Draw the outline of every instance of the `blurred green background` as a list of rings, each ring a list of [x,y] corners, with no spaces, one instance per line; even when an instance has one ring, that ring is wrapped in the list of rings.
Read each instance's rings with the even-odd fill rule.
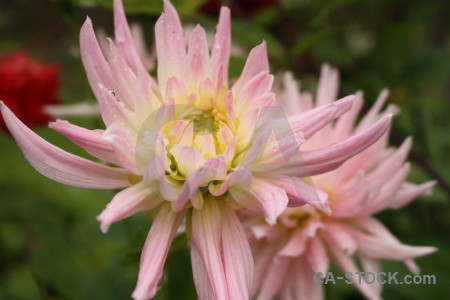
[[[340,69],[342,82],[340,95],[346,95],[360,89],[364,91],[369,106],[383,87],[389,87],[392,93],[389,101],[400,106],[402,111],[395,119],[391,143],[396,146],[407,136],[414,135],[414,147],[410,157],[413,168],[410,180],[417,183],[433,179],[439,181],[432,196],[422,197],[409,206],[398,211],[385,211],[378,216],[402,242],[414,245],[431,245],[439,248],[439,252],[417,260],[424,274],[436,274],[437,285],[384,286],[384,299],[446,299],[450,293],[450,170],[450,34],[450,1],[390,0],[304,0],[248,1],[221,1],[232,6],[233,22],[233,43],[245,53],[264,39],[268,44],[272,71],[276,73],[289,69],[301,80],[304,89],[314,89],[322,62],[328,62]],[[107,235],[102,235],[95,220],[115,191],[93,191],[64,186],[41,176],[30,167],[9,135],[0,132],[0,299],[129,299],[137,277],[139,255],[150,224],[141,214],[114,225]],[[112,32],[111,0],[0,0],[0,56],[26,49],[38,60],[61,63],[62,71],[60,97],[64,103],[74,103],[84,100],[94,101],[78,56],[78,31],[87,14],[92,18],[96,27]],[[196,299],[191,275],[189,253],[182,238],[177,238],[171,250],[158,299]],[[216,5],[199,0],[187,1],[173,1],[186,25],[200,23],[212,31],[217,20]],[[154,24],[162,8],[160,0],[125,0],[126,11],[130,12],[129,20],[142,26],[151,45]],[[46,128],[37,128],[38,134],[74,154],[87,155],[60,135]],[[362,299],[353,287],[339,284],[328,288],[328,299]],[[238,76],[246,57],[234,56],[231,63],[231,76]],[[68,120],[89,128],[99,127],[99,121],[93,118],[74,118]],[[383,262],[385,270],[406,274],[407,270],[401,263]]]

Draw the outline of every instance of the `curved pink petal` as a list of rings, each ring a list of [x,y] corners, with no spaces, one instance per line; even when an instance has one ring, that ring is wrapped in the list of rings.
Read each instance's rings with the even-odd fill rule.
[[[402,207],[406,205],[418,196],[430,193],[433,187],[438,182],[434,181],[430,181],[419,185],[415,185],[409,186],[398,191],[394,198],[388,205],[389,208],[397,209]]]
[[[137,285],[132,295],[135,300],[146,300],[154,297],[158,289],[158,284],[162,276],[163,267],[170,247],[170,244],[176,233],[185,215],[185,211],[176,213],[171,210],[170,205],[166,204],[161,207],[153,223],[143,249],[141,256],[141,261]]]
[[[139,171],[136,165],[136,152],[135,148],[136,146],[133,140],[129,138],[127,131],[120,126],[116,123],[113,123],[107,128],[102,137],[102,139],[110,143],[113,149],[120,166],[124,167],[126,169],[135,174],[139,174]]]
[[[331,211],[327,201],[328,199],[328,195],[327,193],[308,184],[301,179],[300,178],[280,176],[279,178],[267,179],[271,182],[284,189],[289,196],[289,202],[288,206],[293,207],[302,206],[308,204],[330,215]]]
[[[103,130],[89,130],[75,125],[63,120],[56,120],[56,122],[49,123],[49,127],[60,133],[64,135],[75,144],[82,148],[87,152],[98,159],[118,165],[118,161],[114,153],[114,151],[109,142],[102,140]]]
[[[297,158],[294,158],[284,166],[283,166],[278,170],[287,175],[294,175],[300,177],[310,176],[330,171],[336,168],[353,156],[359,153],[373,144],[382,136],[383,136],[390,126],[392,115],[387,115],[370,127],[346,140],[318,150],[300,152]]]
[[[266,180],[258,179],[253,179],[252,183],[250,188],[241,188],[233,187],[229,189],[231,195],[238,203],[247,208],[262,212],[269,224],[275,224],[278,216],[283,213],[287,206],[289,200],[285,190],[282,189]]]
[[[83,64],[91,87],[97,99],[99,100],[103,97],[99,84],[101,84],[111,89],[114,87],[114,80],[111,74],[111,70],[105,58],[99,45],[93,29],[92,21],[88,18],[87,18],[80,31],[80,51]]]
[[[64,184],[85,188],[106,189],[122,188],[131,185],[127,177],[131,174],[123,169],[109,167],[104,165],[87,160],[69,153],[49,143],[37,135],[20,121],[6,106],[3,102],[0,102],[0,109],[4,120],[8,128],[21,149],[28,162],[41,174],[51,179]]]
[[[164,200],[159,197],[159,186],[156,184],[152,184],[140,182],[124,190],[115,195],[111,201],[103,211],[96,219],[101,223],[100,227],[103,233],[107,232],[111,224],[119,221],[137,213],[149,210],[161,204]]]

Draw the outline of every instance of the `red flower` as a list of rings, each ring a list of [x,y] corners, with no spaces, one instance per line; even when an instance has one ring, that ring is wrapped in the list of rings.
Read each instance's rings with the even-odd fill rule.
[[[21,120],[29,127],[32,127],[44,124],[51,120],[50,116],[44,113],[43,108],[46,105],[59,103],[57,92],[60,85],[59,78],[60,67],[57,63],[47,64],[32,60],[26,52],[21,51],[4,58],[0,60],[0,101],[3,101],[16,115]],[[0,118],[0,127],[7,131],[6,127],[2,118]]]

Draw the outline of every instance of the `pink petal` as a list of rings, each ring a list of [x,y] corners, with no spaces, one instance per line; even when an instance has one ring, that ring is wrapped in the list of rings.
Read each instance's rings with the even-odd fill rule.
[[[369,299],[374,300],[381,300],[380,293],[379,295],[379,290],[368,284],[362,279],[360,285],[358,279],[354,273],[359,271],[353,259],[338,248],[334,247],[329,247],[330,256],[331,256],[333,263],[335,263],[343,273],[351,272],[353,275],[353,282],[358,282],[354,284],[360,291],[363,295]]]
[[[438,182],[434,181],[430,181],[419,185],[408,186],[407,188],[403,188],[396,194],[394,199],[387,205],[391,208],[397,209],[402,207],[406,205],[417,197],[421,195],[428,194],[430,193],[433,187]]]
[[[363,105],[363,97],[361,92],[357,92],[354,99],[353,104],[351,109],[337,120],[333,132],[334,137],[333,141],[338,142],[350,137],[355,123],[359,113]]]
[[[241,189],[248,189],[252,182],[252,174],[250,170],[246,168],[242,167],[237,167],[234,171],[228,174],[224,182],[220,184],[216,184],[212,183],[209,185],[209,191],[212,195],[217,197],[222,195],[231,187],[237,187]]]
[[[153,223],[143,249],[141,256],[141,260],[139,274],[137,284],[132,296],[136,300],[146,300],[154,297],[158,289],[158,284],[162,276],[163,267],[170,247],[170,244],[178,229],[185,215],[185,211],[177,213],[175,213],[171,210],[169,205],[163,205],[159,211]]]
[[[196,148],[178,144],[171,148],[170,151],[178,165],[178,169],[182,175],[186,175],[191,172],[199,169],[204,164],[204,160],[202,155],[200,151]]]
[[[207,39],[205,30],[198,24],[191,32],[188,47],[188,52],[185,63],[183,77],[187,83],[187,86],[191,86],[195,87],[199,86],[200,82],[211,77],[211,69],[209,57],[209,53]]]
[[[388,182],[383,185],[378,196],[374,199],[369,202],[366,206],[361,213],[366,215],[370,215],[385,209],[390,204],[396,193],[397,193],[409,174],[410,168],[409,163],[406,163],[401,169],[397,170],[396,174],[390,178]]]
[[[110,144],[106,141],[102,140],[103,130],[89,130],[75,125],[63,120],[56,120],[56,122],[49,123],[49,127],[64,135],[74,143],[96,158],[118,165],[118,162],[115,156],[114,151]]]
[[[155,27],[155,41],[157,54],[158,68],[157,72],[158,76],[158,85],[159,83],[161,93],[165,93],[167,80],[171,77],[180,77],[182,68],[186,54],[186,50],[181,23],[175,10],[169,1],[165,1],[165,11],[157,21]]]
[[[200,299],[215,299],[215,292],[208,277],[208,273],[204,262],[196,245],[192,244],[190,248],[191,256],[191,262],[193,275],[197,294]]]
[[[301,96],[300,89],[299,85],[294,78],[292,72],[286,72],[283,76],[283,91],[279,96],[277,100],[279,100],[284,108],[285,111],[288,116],[294,116],[299,115],[303,112],[309,108],[304,107],[308,104],[301,100],[303,100]]]
[[[96,38],[92,25],[91,19],[87,18],[80,31],[80,48],[82,61],[91,87],[97,99],[102,97],[101,91],[99,88],[99,84],[106,86],[111,90],[114,86],[114,80],[112,77],[110,68],[104,57]]]
[[[115,93],[118,93],[119,99],[127,105],[127,107],[136,112],[136,103],[137,96],[135,95],[133,85],[136,80],[136,76],[124,60],[124,58],[120,55],[118,50],[111,39],[108,39],[110,51],[109,49],[108,61],[111,69],[112,74],[114,74],[115,86]],[[150,86],[147,88],[151,88]]]
[[[434,247],[420,247],[405,245],[393,239],[381,239],[378,237],[373,236],[354,230],[353,235],[358,242],[360,254],[376,259],[405,260],[411,258],[427,255],[432,253],[438,250]]]
[[[329,258],[325,246],[320,238],[311,238],[309,242],[308,248],[307,250],[306,257],[312,271],[315,272],[320,272],[324,274],[325,277],[328,272],[329,268]]]
[[[332,122],[335,119],[341,115],[337,115],[338,108],[333,102],[333,105],[329,105],[319,109],[313,111],[317,112],[315,114],[309,113],[306,118],[301,115],[290,118],[290,122],[292,127],[292,130],[296,132],[300,131],[304,133],[305,139],[308,139],[321,129]],[[349,96],[341,100],[345,102],[340,102],[336,101],[335,103],[340,104],[346,104],[346,109],[342,109],[339,111],[343,113],[352,107],[351,106],[354,96]]]
[[[397,172],[399,168],[401,168],[405,161],[411,148],[412,144],[412,140],[409,136],[409,138],[405,139],[401,146],[393,153],[388,157],[381,162],[373,171],[368,174],[367,179],[370,180],[377,180],[383,182],[387,181]]]
[[[197,250],[206,271],[207,277],[209,283],[205,283],[205,275],[200,278],[195,278],[196,287],[198,291],[210,290],[204,286],[211,287],[214,295],[213,299],[224,300],[230,299],[228,296],[227,284],[224,265],[223,264],[221,250],[221,237],[222,227],[221,229],[222,218],[220,209],[214,198],[210,197],[204,201],[203,209],[199,210],[193,210],[192,215],[192,241]],[[196,270],[193,275],[199,274]],[[192,268],[196,268],[195,264]]]
[[[253,282],[253,271],[254,267],[252,254],[247,240],[241,224],[234,211],[229,207],[227,203],[221,203],[220,207],[222,211],[222,250],[223,262],[228,289],[228,295],[229,299],[240,299],[245,300],[250,298],[251,287]]]
[[[211,63],[213,70],[214,75],[221,67],[222,73],[222,85],[226,87],[228,80],[228,68],[230,56],[231,40],[230,10],[226,7],[222,7],[220,13],[219,22],[217,26],[215,35],[214,44],[212,48],[211,59]]]
[[[139,171],[136,165],[136,157],[135,142],[131,139],[129,137],[128,133],[121,127],[117,123],[113,123],[107,128],[102,137],[102,139],[110,143],[113,149],[120,166],[124,167],[126,169],[135,174],[139,174]]]
[[[389,90],[387,89],[383,89],[377,99],[374,105],[372,106],[370,110],[359,123],[356,129],[356,132],[363,130],[368,127],[377,120],[380,111],[389,95]]]
[[[238,203],[247,208],[261,212],[265,215],[266,221],[270,224],[275,224],[278,216],[286,209],[288,202],[288,198],[286,192],[282,189],[273,184],[268,181],[259,179],[253,179],[250,189],[246,189],[234,187],[229,190],[231,195]]]
[[[264,71],[269,71],[269,64],[267,54],[267,47],[265,41],[263,43],[255,47],[251,50],[246,62],[243,70],[239,78],[233,86],[232,91],[233,89],[233,94],[238,95],[245,84],[258,74]]]
[[[9,109],[3,102],[0,102],[0,109],[4,120],[8,128],[28,161],[38,172],[47,177],[58,182],[68,185],[87,188],[106,189],[122,188],[130,185],[128,178],[130,173],[122,169],[110,167],[84,159],[69,153],[47,142],[24,125]]]
[[[293,300],[317,300],[324,299],[324,290],[323,285],[315,283],[313,281],[314,272],[310,269],[304,257],[294,260],[290,268],[287,281],[288,281],[283,290],[280,298],[286,300],[292,299]]]
[[[115,195],[111,202],[107,206],[103,212],[96,219],[101,223],[100,227],[103,233],[107,232],[111,224],[119,221],[137,213],[150,210],[163,202],[163,199],[159,198],[159,186],[156,184],[152,184],[140,182],[124,190]]]
[[[330,214],[331,210],[327,203],[328,194],[321,190],[315,188],[315,187],[305,183],[302,179],[294,177],[286,177],[281,177],[275,178],[273,179],[269,179],[269,181],[284,189],[289,196],[289,202],[288,206],[291,207],[304,206],[302,205],[308,204],[319,209],[328,214]]]
[[[336,247],[348,255],[352,255],[358,250],[359,242],[358,244],[352,234],[353,233],[348,227],[337,222],[328,222],[326,226],[322,233],[327,242],[330,247]]]
[[[327,64],[324,64],[321,69],[321,73],[318,88],[317,95],[316,106],[321,106],[335,101],[338,92],[339,82],[339,75],[337,70],[331,67]]]
[[[332,145],[319,150],[305,151],[299,154],[299,156],[295,159],[291,159],[287,166],[282,168],[280,171],[287,175],[294,175],[301,177],[310,176],[333,170],[339,166],[348,159],[362,151],[377,141],[388,129],[391,123],[392,115],[387,115],[370,127],[346,140]]]
[[[118,46],[120,53],[125,59],[127,63],[131,68],[135,74],[142,72],[148,73],[144,66],[136,47],[136,45],[132,35],[123,9],[122,0],[114,0],[114,24],[115,40]]]
[[[288,271],[289,267],[292,262],[291,258],[281,256],[274,259],[269,266],[268,270],[264,273],[265,277],[258,293],[257,300],[273,300],[280,291],[284,282],[286,274]]]
[[[308,236],[304,233],[303,228],[301,228],[294,231],[286,244],[281,250],[278,254],[278,255],[288,257],[298,257],[304,254],[305,251],[307,246]]]

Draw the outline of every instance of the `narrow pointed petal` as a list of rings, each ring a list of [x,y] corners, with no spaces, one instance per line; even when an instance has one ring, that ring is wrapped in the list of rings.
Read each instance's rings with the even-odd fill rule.
[[[410,150],[412,145],[412,141],[411,137],[408,137],[397,150],[379,164],[373,171],[368,174],[368,180],[373,180],[371,181],[377,180],[383,182],[385,182],[393,176],[404,163]]]
[[[305,151],[300,153],[298,157],[290,162],[280,170],[287,175],[295,175],[299,177],[311,176],[333,170],[346,161],[346,160],[359,153],[373,144],[382,136],[383,136],[390,126],[392,115],[387,115],[372,126],[344,141],[319,150]]]
[[[49,123],[49,127],[60,133],[64,135],[75,144],[82,148],[87,152],[98,159],[111,163],[118,165],[118,161],[115,156],[114,151],[109,142],[102,139],[103,131],[101,130],[89,130],[75,125],[63,120],[56,120],[56,122]]]
[[[253,272],[254,266],[252,254],[240,221],[237,217],[235,212],[225,203],[221,203],[220,207],[222,211],[222,245],[223,261],[229,296],[230,299],[242,300],[246,300],[250,298],[251,287],[253,282]]]
[[[417,197],[421,195],[429,194],[434,186],[438,182],[434,181],[430,181],[419,185],[408,186],[407,188],[403,188],[399,191],[397,193],[394,198],[392,202],[388,204],[390,208],[398,209],[406,205],[411,201]]]
[[[209,198],[204,200],[203,208],[200,210],[193,210],[192,217],[192,241],[197,249],[201,258],[209,280],[209,283],[214,292],[214,299],[223,300],[229,299],[228,294],[221,251],[221,241],[222,223],[220,210],[214,198]],[[196,279],[194,283],[199,284],[204,283],[204,280]],[[197,286],[197,290],[204,290],[204,286]],[[194,271],[194,275],[199,273]],[[192,268],[196,268],[195,264]]]
[[[186,54],[186,48],[182,30],[179,19],[170,2],[166,1],[164,5],[168,7],[155,24],[155,41],[158,60],[158,83],[161,93],[165,93],[167,80],[171,77],[180,77],[181,75],[180,71],[182,70],[184,61]]]
[[[104,57],[96,38],[91,21],[88,17],[80,30],[80,49],[82,61],[91,87],[97,99],[101,99],[101,92],[99,88],[99,84],[106,86],[111,90],[114,86],[110,68]]]
[[[147,73],[146,68],[144,66],[138,51],[129,26],[127,21],[123,7],[122,0],[114,0],[114,25],[115,41],[119,49],[120,53],[125,59],[127,63],[136,75],[137,73],[142,72]]]
[[[211,58],[211,63],[213,70],[213,74],[216,74],[219,70],[220,67],[222,71],[222,85],[226,87],[228,84],[228,67],[230,58],[231,40],[230,9],[226,7],[222,7],[220,13],[219,22],[217,26],[214,42],[212,49]]]
[[[332,259],[333,263],[335,263],[343,273],[352,272],[350,273],[354,274],[359,271],[354,261],[351,257],[347,255],[339,249],[334,247],[330,247],[330,255]],[[358,288],[365,297],[372,300],[381,300],[381,296],[380,296],[379,292],[370,285],[363,280],[362,279],[361,284],[355,284],[356,288]],[[354,282],[357,282],[358,279],[353,275]]]
[[[265,42],[264,42],[258,46],[254,47],[251,51],[247,59],[246,63],[242,72],[239,78],[233,86],[232,91],[233,89],[233,94],[238,95],[245,84],[258,74],[264,71],[269,71],[269,64],[267,54],[267,47]]]
[[[167,256],[170,246],[170,244],[176,233],[184,217],[185,212],[174,213],[168,204],[162,206],[153,223],[148,236],[141,255],[141,261],[137,285],[132,295],[135,300],[146,300],[154,297],[158,289],[158,284],[162,276],[163,266]]]
[[[389,90],[387,89],[383,89],[377,99],[375,103],[371,108],[370,110],[359,123],[356,129],[356,132],[363,130],[369,126],[376,121],[383,106],[387,99],[389,95]]]
[[[163,202],[162,198],[158,197],[159,191],[158,185],[154,183],[152,184],[140,182],[116,194],[112,200],[101,214],[96,219],[101,223],[100,227],[103,233],[107,232],[111,224],[119,221],[137,213],[149,210],[157,206]]]
[[[4,120],[8,128],[21,149],[28,162],[41,174],[51,179],[64,184],[85,188],[104,189],[122,188],[130,185],[128,178],[130,173],[122,169],[109,167],[104,165],[87,160],[69,153],[49,143],[37,135],[20,121],[9,109],[3,102],[0,102],[0,109]]]
[[[353,234],[355,238],[358,242],[359,248],[360,253],[366,256],[377,259],[405,260],[411,258],[418,257],[430,254],[438,250],[434,247],[416,246],[411,246],[402,244],[398,241],[394,240],[382,240],[378,238],[355,230]]]
[[[321,69],[321,73],[319,83],[317,94],[317,106],[321,106],[335,101],[338,92],[339,82],[339,74],[337,70],[331,67],[327,64],[324,64]]]

